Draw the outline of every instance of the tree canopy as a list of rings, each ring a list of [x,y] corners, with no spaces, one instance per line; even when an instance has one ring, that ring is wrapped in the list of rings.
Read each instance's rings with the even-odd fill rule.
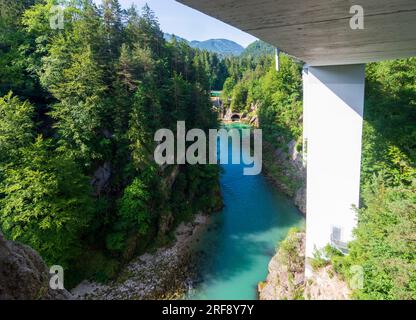
[[[0,46],[0,167],[0,227],[6,236],[29,245],[39,251],[48,264],[59,264],[65,267],[69,286],[86,277],[94,277],[104,280],[112,276],[119,265],[150,246],[168,241],[176,225],[184,218],[181,203],[191,203],[186,207],[190,215],[201,210],[208,212],[217,206],[219,169],[203,166],[196,172],[187,165],[159,167],[152,160],[155,143],[152,136],[160,128],[175,128],[178,120],[206,130],[217,126],[217,116],[211,109],[209,98],[210,88],[222,86],[221,80],[227,72],[222,61],[216,55],[193,49],[183,43],[165,41],[156,16],[147,5],[142,10],[132,7],[127,10],[122,9],[118,0],[105,0],[98,6],[91,0],[1,1]],[[64,29],[52,29],[49,22],[52,5],[62,5],[64,17]],[[181,185],[179,194],[174,196],[166,184],[176,170],[180,178],[174,184]]]

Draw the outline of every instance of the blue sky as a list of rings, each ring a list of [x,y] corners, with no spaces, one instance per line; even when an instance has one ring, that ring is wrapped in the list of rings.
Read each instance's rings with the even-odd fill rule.
[[[252,36],[237,29],[179,3],[173,0],[119,0],[123,8],[129,8],[133,3],[139,8],[143,7],[146,2],[156,14],[159,20],[161,28],[164,32],[171,33],[189,40],[197,40],[201,41],[210,39],[223,38],[235,41],[245,47],[257,39]],[[101,0],[95,0],[96,3],[101,3]]]

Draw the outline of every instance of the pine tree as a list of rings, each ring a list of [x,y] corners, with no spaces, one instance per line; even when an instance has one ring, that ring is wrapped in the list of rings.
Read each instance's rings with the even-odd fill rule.
[[[103,0],[100,8],[102,13],[102,18],[103,22],[102,27],[103,36],[105,37],[105,42],[102,53],[105,57],[111,61],[113,61],[118,58],[120,47],[122,42],[123,26],[122,24],[123,12],[120,5],[118,0]]]

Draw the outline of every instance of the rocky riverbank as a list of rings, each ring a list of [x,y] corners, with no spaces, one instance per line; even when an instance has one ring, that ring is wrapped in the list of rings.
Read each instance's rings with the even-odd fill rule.
[[[199,213],[191,223],[183,223],[176,229],[176,241],[172,245],[162,248],[151,254],[147,253],[135,259],[126,266],[118,277],[118,278],[105,285],[88,281],[84,281],[71,291],[76,299],[107,300],[112,300],[131,299],[135,300],[154,299],[178,299],[184,297],[190,286],[195,274],[192,250],[194,244],[199,238],[200,234],[208,223],[209,217]]]
[[[348,300],[350,295],[350,291],[346,283],[341,280],[329,265],[314,271],[312,277],[305,279],[304,275],[305,267],[305,233],[292,230],[281,244],[277,253],[272,259],[269,265],[269,272],[266,281],[258,284],[259,300]]]

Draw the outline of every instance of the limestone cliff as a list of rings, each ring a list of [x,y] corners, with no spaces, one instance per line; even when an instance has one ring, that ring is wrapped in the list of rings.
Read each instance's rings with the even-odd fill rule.
[[[0,300],[33,300],[42,299],[46,300],[53,299],[70,299],[71,296],[67,290],[52,290],[49,286],[49,271],[46,265],[40,256],[34,250],[27,246],[11,241],[7,241],[0,232]]]

